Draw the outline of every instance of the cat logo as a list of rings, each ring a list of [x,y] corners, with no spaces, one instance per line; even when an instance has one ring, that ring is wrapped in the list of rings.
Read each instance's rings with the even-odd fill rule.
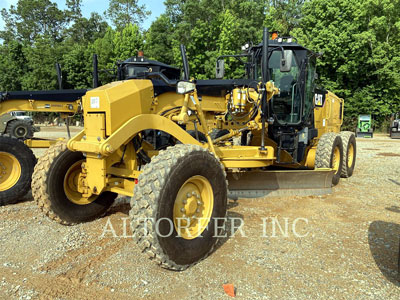
[[[322,107],[323,105],[324,95],[316,93],[315,96],[315,106]]]

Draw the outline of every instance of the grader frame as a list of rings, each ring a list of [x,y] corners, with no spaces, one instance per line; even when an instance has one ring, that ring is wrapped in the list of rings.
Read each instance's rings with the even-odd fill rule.
[[[79,151],[85,153],[86,159],[83,172],[85,176],[80,183],[85,196],[99,195],[106,191],[132,196],[135,183],[139,176],[137,151],[131,142],[133,138],[148,130],[162,131],[184,144],[198,145],[207,149],[218,157],[226,169],[235,170],[238,179],[244,168],[266,168],[274,166],[296,169],[303,168],[300,175],[304,175],[304,168],[311,170],[315,168],[315,156],[317,148],[317,141],[324,133],[333,132],[339,133],[343,118],[343,100],[328,92],[318,92],[314,110],[315,126],[318,130],[318,135],[308,141],[304,157],[298,161],[293,161],[293,157],[285,150],[277,151],[279,145],[264,133],[268,131],[261,107],[254,116],[242,117],[238,120],[227,120],[225,113],[230,101],[245,95],[248,101],[240,104],[243,109],[251,110],[251,106],[248,102],[260,100],[265,97],[264,103],[268,103],[279,91],[271,81],[265,80],[263,87],[256,85],[252,87],[248,86],[251,80],[220,81],[198,81],[189,93],[181,95],[172,90],[156,95],[154,82],[147,78],[160,78],[171,86],[171,80],[164,78],[162,73],[146,73],[142,79],[135,77],[135,80],[118,81],[87,92],[82,101],[85,121],[85,129],[68,142],[68,148],[72,151]],[[309,191],[323,193],[330,192],[332,176],[334,172],[328,168],[320,168],[320,181],[313,181],[313,188],[306,188],[303,192]],[[234,145],[224,142],[246,131],[256,135],[254,145]],[[212,128],[230,131],[225,135],[213,140],[209,134]],[[187,132],[193,129],[204,134],[205,139],[202,144]],[[160,153],[147,144],[143,146],[150,158]],[[185,79],[189,79],[187,58],[182,47]],[[300,174],[291,170],[279,178],[286,177],[289,182]],[[213,85],[217,86],[217,96],[215,92],[203,92],[200,99],[198,89],[210,89]],[[269,194],[268,180],[264,180],[264,192]],[[272,173],[259,172],[258,175],[267,179]],[[137,65],[144,66],[146,62],[138,57]],[[223,93],[218,88],[230,89],[231,93]],[[285,45],[290,49],[295,49],[295,45]],[[122,161],[128,161],[130,164],[117,164]],[[302,132],[296,129],[297,135]],[[181,126],[187,126],[185,131]],[[276,184],[271,188],[276,190]],[[263,92],[256,92],[259,88]],[[307,132],[301,133],[306,136]]]
[[[10,92],[0,93],[0,115],[15,111],[40,112],[51,112],[60,113],[66,118],[79,112],[81,108],[81,97],[85,94],[86,90],[63,90],[59,91],[39,91],[17,92]],[[54,144],[56,141],[40,139],[29,139],[24,142],[31,148],[46,148]]]

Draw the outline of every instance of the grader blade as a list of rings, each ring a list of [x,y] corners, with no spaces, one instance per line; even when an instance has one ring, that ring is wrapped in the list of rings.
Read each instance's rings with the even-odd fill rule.
[[[256,198],[268,196],[305,196],[331,194],[332,190],[332,179],[335,171],[330,169],[319,169],[315,170],[306,170],[264,171],[228,172],[229,192],[229,197],[233,199],[242,198]]]

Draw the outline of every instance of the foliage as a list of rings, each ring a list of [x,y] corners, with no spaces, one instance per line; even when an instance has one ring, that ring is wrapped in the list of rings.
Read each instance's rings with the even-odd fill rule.
[[[58,9],[57,5],[49,0],[19,0],[16,6],[11,5],[10,10],[2,9],[1,14],[4,21],[6,30],[0,33],[0,37],[7,41],[14,39],[21,41],[33,42],[40,35],[44,35],[51,36],[53,39],[58,40],[67,20],[64,12]]]
[[[170,19],[167,15],[163,14],[154,21],[145,36],[146,44],[145,42],[144,48],[145,56],[168,64],[173,64],[174,60],[172,49],[173,41],[173,25]]]
[[[399,109],[400,99],[400,1],[380,0],[334,0],[330,1],[314,0],[305,3],[303,10],[303,17],[299,28],[294,29],[292,33],[298,38],[301,43],[317,52],[323,52],[323,57],[319,60],[318,67],[322,85],[345,99],[345,110],[347,119],[355,120],[358,114],[365,113],[373,115],[379,125],[390,113]]]
[[[0,84],[2,91],[22,90],[21,79],[27,70],[26,63],[26,59],[23,50],[23,45],[16,41],[11,41],[9,44],[0,46]]]
[[[109,0],[109,7],[105,14],[112,22],[118,30],[121,30],[130,24],[140,25],[145,18],[151,13],[145,10],[145,5],[139,5],[137,0]]]
[[[139,50],[143,50],[143,37],[139,30],[139,27],[135,24],[134,26],[130,23],[121,31],[116,31],[113,42],[114,48],[113,47],[114,53],[113,60],[115,61],[124,60],[132,56],[136,56]]]

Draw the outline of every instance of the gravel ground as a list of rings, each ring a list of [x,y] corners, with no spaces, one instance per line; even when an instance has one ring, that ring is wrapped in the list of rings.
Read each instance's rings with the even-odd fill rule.
[[[159,268],[145,257],[131,240],[128,220],[129,205],[122,198],[105,217],[93,222],[70,227],[59,225],[44,217],[32,201],[31,195],[27,195],[20,203],[0,208],[0,299],[171,299],[228,299],[222,288],[223,283],[235,284],[238,299],[400,299],[400,284],[397,270],[400,230],[400,140],[393,140],[378,134],[374,139],[358,139],[358,157],[354,175],[349,179],[342,179],[331,195],[304,197],[268,197],[264,199],[240,199],[236,202],[230,201],[228,214],[231,219],[239,218],[245,223],[241,231],[230,226],[236,235],[222,239],[214,253],[202,262],[183,272],[173,272]],[[104,232],[104,228],[112,223],[116,238],[111,231]],[[281,232],[278,221],[284,232],[287,221],[288,233]],[[263,229],[263,221],[266,217],[266,225]],[[43,152],[35,150],[38,155]]]

